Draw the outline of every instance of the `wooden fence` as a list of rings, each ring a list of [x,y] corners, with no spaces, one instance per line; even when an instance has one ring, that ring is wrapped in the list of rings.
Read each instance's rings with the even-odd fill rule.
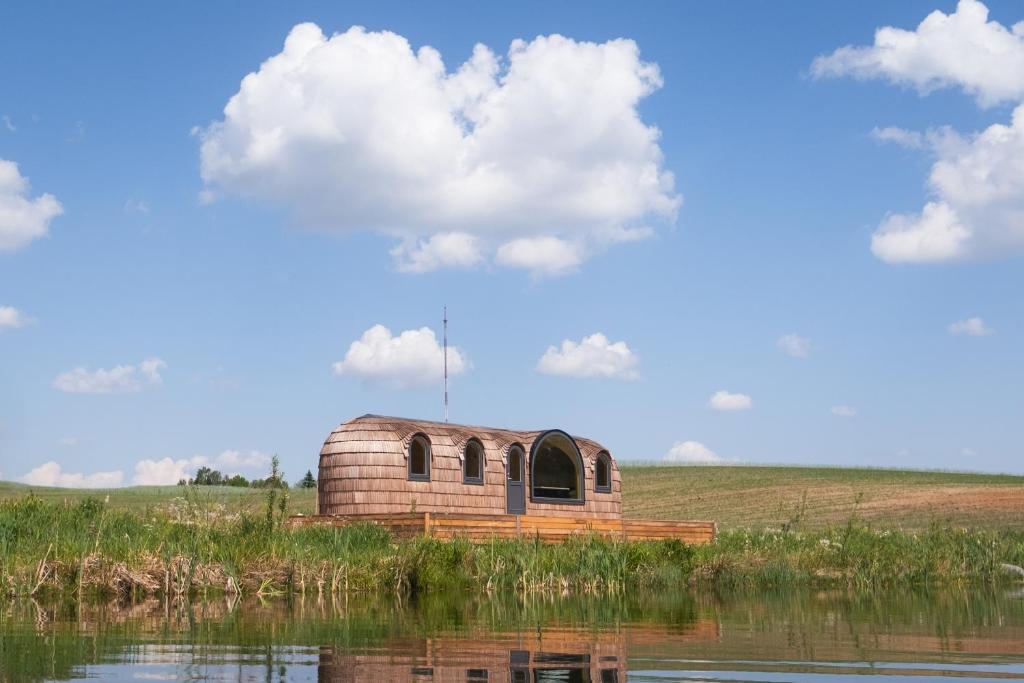
[[[352,515],[338,516],[292,516],[287,523],[294,528],[323,525],[340,527],[355,523],[370,522],[388,527],[396,537],[405,538],[422,535],[445,539],[459,537],[475,540],[487,540],[493,538],[538,538],[544,541],[559,541],[574,535],[595,534],[629,540],[646,540],[677,539],[690,544],[703,544],[712,542],[716,534],[716,523],[703,521],[619,520],[539,516],[533,515],[480,515],[424,512],[418,513]]]

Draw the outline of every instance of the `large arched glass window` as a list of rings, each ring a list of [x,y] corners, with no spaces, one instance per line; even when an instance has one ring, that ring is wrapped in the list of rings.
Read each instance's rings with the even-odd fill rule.
[[[408,478],[412,480],[430,481],[430,464],[431,454],[430,443],[427,437],[422,434],[418,434],[410,441],[408,457]]]
[[[566,433],[556,430],[552,430],[540,436],[534,443],[530,456],[531,476],[531,496],[533,500],[544,502],[583,504],[584,500],[584,475],[581,456],[574,440]]]
[[[594,463],[595,492],[611,492],[612,488],[611,479],[611,458],[607,452],[601,451],[596,457]]]
[[[485,455],[483,445],[477,439],[470,439],[466,444],[463,456],[463,477],[464,483],[479,484],[483,484],[483,476],[485,461]]]

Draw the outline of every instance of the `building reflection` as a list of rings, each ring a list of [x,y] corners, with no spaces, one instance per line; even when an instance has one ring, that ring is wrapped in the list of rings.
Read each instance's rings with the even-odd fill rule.
[[[321,649],[318,673],[318,681],[336,683],[365,683],[381,681],[455,683],[617,683],[626,681],[625,654],[625,637],[620,633],[581,633],[564,631],[499,635],[443,637],[388,642],[379,651],[337,652],[332,648]]]
[[[429,638],[403,637],[393,638],[373,646],[354,649],[320,648],[318,681],[336,683],[364,683],[386,681],[413,683],[626,683],[627,651],[667,641],[702,648],[720,640],[720,626],[715,619],[691,619],[673,626],[637,623],[606,630],[589,630],[565,625],[540,627],[535,630],[514,632],[475,631],[438,634]]]

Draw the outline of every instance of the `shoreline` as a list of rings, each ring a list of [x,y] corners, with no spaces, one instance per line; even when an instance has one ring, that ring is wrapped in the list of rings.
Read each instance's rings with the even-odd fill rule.
[[[396,540],[387,530],[369,523],[342,528],[287,528],[287,495],[269,494],[265,514],[229,513],[193,503],[170,512],[153,509],[143,513],[113,507],[95,498],[67,505],[28,497],[0,501],[0,577],[7,596],[54,596],[81,599],[90,595],[135,598],[151,596],[187,597],[197,595],[339,595],[358,592],[391,592],[410,595],[449,590],[530,593],[616,593],[633,588],[663,588],[693,585],[716,587],[804,585],[865,587],[1020,583],[1003,565],[1024,565],[1024,532],[956,529],[936,525],[921,533],[872,528],[851,517],[845,525],[810,532],[794,528],[761,531],[723,530],[713,544],[690,545],[677,541],[625,541],[582,535],[557,543],[542,543],[535,539],[445,540],[423,537]]]

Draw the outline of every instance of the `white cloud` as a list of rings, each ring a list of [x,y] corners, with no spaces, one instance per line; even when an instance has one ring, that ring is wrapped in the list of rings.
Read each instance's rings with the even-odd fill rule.
[[[151,210],[148,202],[144,200],[128,199],[125,203],[123,208],[125,213],[130,213],[149,214]]]
[[[141,362],[138,367],[131,365],[120,365],[110,369],[98,369],[93,371],[80,367],[61,374],[54,380],[53,386],[62,391],[70,393],[105,394],[140,392],[145,386],[157,385],[163,382],[159,371],[167,366],[160,358],[150,358]]]
[[[11,329],[23,327],[31,322],[29,318],[25,316],[22,312],[15,308],[10,306],[0,306],[0,331],[7,329]]]
[[[28,180],[20,174],[17,163],[0,158],[0,252],[17,250],[29,244],[32,240],[45,236],[48,232],[50,221],[63,213],[62,206],[53,195],[44,194],[34,198],[30,198],[30,186]]]
[[[79,441],[78,437],[70,436],[72,437],[63,437],[59,438],[57,442],[59,446],[66,447],[73,447],[78,445]]]
[[[918,212],[893,213],[883,219],[872,236],[871,249],[878,258],[891,263],[935,262],[1005,257],[1024,253],[1024,104],[1015,108],[1010,125],[996,124],[971,135],[961,135],[947,127],[921,132],[892,127],[874,129],[872,137],[927,151],[935,157],[928,181],[930,198]],[[981,106],[1024,101],[1024,21],[1009,29],[989,20],[987,7],[976,0],[961,0],[954,14],[933,11],[913,32],[886,26],[877,30],[874,45],[866,47],[844,47],[813,61],[812,71],[817,77],[850,75],[860,78],[883,78],[897,84],[914,87],[923,94],[942,87],[959,87],[976,98]]]
[[[141,460],[136,463],[132,483],[136,485],[176,485],[180,480],[189,478],[197,468],[207,464],[207,459],[202,456],[193,456],[192,458],[175,460],[168,457],[159,460],[147,459]]]
[[[831,413],[836,416],[843,417],[853,417],[857,415],[857,411],[854,407],[846,405],[838,405],[831,408]]]
[[[807,357],[811,348],[810,340],[799,335],[795,334],[788,334],[781,337],[777,340],[777,346],[788,355],[800,358]]]
[[[869,133],[872,138],[881,142],[891,142],[908,149],[923,149],[926,145],[926,136],[919,132],[892,126],[882,128],[876,127]]]
[[[390,251],[397,271],[412,273],[422,273],[444,268],[454,268],[469,269],[479,266],[485,259],[481,251],[479,238],[465,233],[438,233],[426,239],[411,239],[403,242]]]
[[[343,361],[333,363],[334,374],[358,377],[369,383],[382,384],[400,388],[435,385],[442,379],[444,360],[443,349],[432,330],[426,327],[401,332],[398,336],[392,336],[390,329],[378,324],[365,331],[360,339],[352,342]],[[469,366],[462,351],[455,347],[449,347],[447,360],[449,376],[461,375]]]
[[[961,224],[956,214],[947,204],[928,202],[920,214],[894,214],[887,217],[872,236],[870,249],[879,258],[890,263],[942,261],[956,259],[966,251],[966,245],[971,232]]]
[[[1010,126],[995,124],[977,134],[963,137],[949,129],[931,131],[923,137],[926,146],[936,158],[930,173],[928,185],[932,198],[919,213],[895,214],[886,218],[872,236],[871,248],[877,257],[889,262],[925,262],[997,257],[1024,252],[1024,105],[1015,108]]]
[[[748,395],[740,393],[731,393],[725,390],[716,391],[708,401],[708,405],[712,408],[719,411],[731,411],[746,410],[752,408],[752,398]]]
[[[271,460],[271,455],[255,450],[244,451],[238,450],[225,450],[215,458],[215,465],[220,468],[224,469],[226,473],[237,473],[238,469],[262,470],[270,466]]]
[[[623,340],[612,344],[602,333],[598,332],[584,337],[580,343],[570,340],[564,340],[559,348],[550,345],[537,364],[537,371],[546,374],[585,378],[593,377],[632,380],[639,376],[636,370],[639,360]]]
[[[359,27],[328,37],[313,23],[294,26],[282,49],[245,78],[224,109],[223,119],[196,131],[201,140],[201,171],[208,198],[233,194],[287,206],[301,225],[345,232],[369,230],[399,238],[398,269],[417,273],[439,267],[466,267],[505,245],[499,264],[551,274],[571,272],[585,256],[619,241],[624,232],[641,238],[650,219],[673,221],[681,202],[671,173],[664,169],[658,129],[641,121],[637,105],[663,84],[657,65],[640,60],[638,45],[626,38],[595,44],[555,35],[514,41],[504,58],[477,44],[470,59],[449,72],[437,50],[426,45],[414,51],[405,37],[389,32],[369,32]],[[456,244],[439,237],[453,234],[475,237],[472,249],[464,236]],[[572,253],[543,238],[554,238],[573,246]]]
[[[22,483],[38,486],[49,486],[75,488],[102,488],[117,487],[122,484],[123,472],[119,470],[88,474],[64,472],[58,463],[50,461],[32,470],[21,478]]]
[[[972,317],[970,318],[958,321],[951,324],[947,327],[949,333],[955,335],[980,336],[986,336],[994,334],[994,330],[985,324],[982,318],[978,317]]]
[[[139,364],[139,373],[151,384],[158,384],[162,383],[162,378],[159,373],[162,369],[166,368],[166,363],[162,360],[158,358],[150,358],[143,361]]]
[[[528,270],[537,276],[554,276],[563,275],[576,271],[586,258],[583,245],[577,242],[572,242],[553,236],[514,239],[499,246],[495,255],[495,262],[503,266]]]
[[[240,470],[261,473],[269,466],[271,458],[268,454],[255,450],[244,451],[238,450],[225,450],[212,459],[200,454],[195,455],[190,458],[174,459],[167,457],[158,460],[152,459],[144,459],[137,462],[134,469],[133,485],[173,485],[184,479],[190,479],[200,467],[208,466],[217,469],[226,475],[241,474]]]
[[[976,98],[983,107],[1003,102],[1024,100],[1024,22],[1017,23],[1010,30],[995,21],[988,21],[988,7],[976,0],[961,0],[953,14],[935,11],[928,15],[913,32],[889,26],[878,28],[872,46],[845,46],[828,55],[819,56],[812,62],[811,71],[815,77],[832,77],[848,75],[861,79],[884,79],[901,86],[914,88],[921,94],[948,87],[959,87]]]
[[[685,441],[675,443],[662,460],[666,462],[672,463],[717,464],[725,461],[716,453],[704,445],[696,441]]]
[[[968,448],[963,448],[960,453],[962,457],[973,458],[979,454],[974,449]]]
[[[7,130],[12,133],[17,131],[17,127],[13,123],[8,115],[3,115],[0,119]]]

